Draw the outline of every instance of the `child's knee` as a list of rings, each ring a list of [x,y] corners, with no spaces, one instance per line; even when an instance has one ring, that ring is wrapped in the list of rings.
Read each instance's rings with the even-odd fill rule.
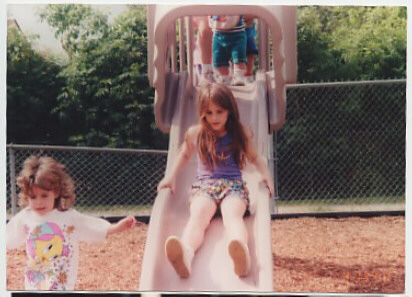
[[[198,213],[198,214],[191,213],[190,216],[188,223],[188,225],[192,227],[192,229],[200,231],[206,229],[210,223],[212,216],[206,216]]]

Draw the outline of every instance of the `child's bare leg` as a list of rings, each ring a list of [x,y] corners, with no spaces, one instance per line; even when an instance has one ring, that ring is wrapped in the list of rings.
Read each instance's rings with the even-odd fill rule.
[[[199,248],[203,241],[206,228],[209,226],[211,219],[215,213],[217,207],[215,201],[206,197],[196,196],[192,198],[190,206],[190,215],[189,220],[184,229],[182,237],[182,242],[187,246],[193,249],[194,252]]]
[[[217,73],[221,76],[225,76],[229,75],[229,67],[225,66],[219,66],[221,67],[216,67],[215,69]]]
[[[247,245],[248,239],[247,229],[243,220],[243,216],[246,210],[246,203],[240,198],[231,196],[233,197],[227,197],[222,201],[221,208],[222,215],[225,228],[228,233],[229,239],[228,251],[234,263],[234,271],[239,276],[246,276],[249,274],[250,266],[250,257],[248,247]]]
[[[199,44],[201,48],[201,58],[202,64],[211,64],[212,62],[212,43],[213,33],[208,23],[208,17],[206,16],[198,17],[199,40]]]
[[[192,261],[195,251],[199,248],[203,241],[204,233],[210,222],[216,210],[216,203],[212,200],[208,198],[199,196],[192,197],[190,208],[190,215],[189,220],[184,229],[183,234],[181,239],[175,236],[170,236],[166,241],[165,251],[168,259],[179,276],[183,278],[186,278],[190,276],[191,266]]]
[[[228,235],[230,240],[235,239],[240,240],[243,242],[247,243],[248,237],[247,230],[243,219],[246,209],[246,203],[241,199],[237,197],[230,196],[223,199],[220,207],[221,209],[222,217],[225,229]]]
[[[246,63],[236,63],[238,64],[234,64],[234,72],[242,70],[243,72],[243,74],[246,69]]]
[[[214,82],[214,75],[212,63],[212,46],[213,32],[208,23],[208,16],[199,16],[195,18],[198,25],[198,43],[200,48],[201,70],[201,82]]]
[[[248,83],[252,83],[254,80],[253,75],[255,56],[256,55],[252,53],[247,56],[247,62],[245,74],[245,82]]]
[[[245,76],[251,76],[253,75],[255,55],[253,54],[249,54],[247,57],[247,64],[246,69]]]

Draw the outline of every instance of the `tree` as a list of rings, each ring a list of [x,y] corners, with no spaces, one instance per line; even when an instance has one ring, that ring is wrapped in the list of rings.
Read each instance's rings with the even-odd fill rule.
[[[332,44],[334,49],[340,49],[342,62],[347,68],[356,69],[358,80],[369,79],[388,79],[406,76],[406,7],[347,7],[345,10],[335,14],[337,19],[337,24],[332,33],[333,42]]]
[[[406,77],[406,7],[374,7],[352,6],[310,6],[298,8],[298,81],[303,82],[311,82],[333,80],[368,80]]]
[[[61,70],[61,66],[57,63],[40,54],[32,48],[31,43],[35,38],[34,36],[26,36],[16,28],[8,28],[7,57],[7,143],[49,143],[64,144],[67,137],[65,130],[61,128],[57,114],[53,113],[53,109],[57,103],[57,97],[63,85],[63,79],[56,77]]]
[[[48,5],[40,17],[52,26],[70,58],[67,65],[61,66],[51,59],[32,50],[29,42],[15,33],[9,33],[8,56],[8,124],[9,141],[22,142],[44,142],[50,144],[63,144],[118,147],[165,148],[168,139],[155,128],[153,109],[153,90],[149,85],[147,75],[147,40],[145,6],[131,5],[128,11],[109,24],[107,16],[87,5]],[[311,6],[298,8],[298,82],[313,82],[333,80],[355,80],[405,77],[406,61],[406,7]],[[39,118],[46,119],[52,124],[39,125]],[[359,105],[359,99],[353,98],[353,106]]]
[[[109,24],[106,17],[84,5],[49,5],[42,14],[42,18],[55,28],[56,35],[61,37],[71,58],[69,63],[60,75],[67,81],[58,98],[58,105],[56,109],[60,116],[71,129],[70,142],[76,145],[120,147],[152,147],[156,145],[155,138],[153,107],[153,91],[149,86],[147,74],[147,39],[145,6],[131,6],[129,11],[120,16],[113,24]]]
[[[41,21],[46,20],[49,25],[55,29],[55,37],[60,39],[63,48],[71,58],[80,51],[84,50],[84,46],[86,43],[89,47],[99,42],[99,39],[103,38],[107,35],[109,27],[107,21],[107,16],[95,10],[93,10],[91,6],[71,4],[67,5],[49,5],[40,15]]]
[[[404,175],[405,129],[405,85],[401,83],[392,84],[338,85],[327,85],[288,90],[288,118],[285,125],[279,133],[278,151],[281,161],[279,166],[281,190],[288,199],[292,197],[325,199],[371,195],[394,195],[401,196],[404,191],[404,179],[398,177]],[[334,7],[303,7],[298,10],[298,38],[299,82],[314,82],[330,80],[370,80],[405,77],[406,55],[406,9],[401,7]],[[354,186],[361,183],[362,191],[354,192]]]

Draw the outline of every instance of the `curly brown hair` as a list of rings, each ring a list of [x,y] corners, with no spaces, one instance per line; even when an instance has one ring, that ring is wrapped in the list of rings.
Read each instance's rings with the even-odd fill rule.
[[[228,118],[225,127],[227,131],[232,137],[232,142],[229,148],[232,151],[233,157],[236,163],[242,170],[246,164],[247,144],[248,139],[244,128],[240,120],[239,112],[237,104],[233,94],[229,88],[222,84],[211,83],[202,85],[199,91],[198,100],[198,110],[199,120],[201,127],[197,140],[199,156],[201,161],[208,166],[211,165],[215,166],[218,160],[220,161],[225,156],[218,156],[215,145],[217,138],[215,133],[210,125],[206,122],[206,113],[211,102],[221,107],[229,112]]]
[[[19,198],[19,205],[23,207],[27,206],[30,195],[32,195],[33,186],[37,186],[48,191],[54,191],[58,196],[53,207],[61,211],[66,210],[73,206],[75,198],[74,189],[74,183],[71,177],[65,172],[65,165],[59,163],[53,158],[45,156],[41,157],[35,156],[30,156],[24,161],[22,169],[17,179],[17,185],[20,189]]]

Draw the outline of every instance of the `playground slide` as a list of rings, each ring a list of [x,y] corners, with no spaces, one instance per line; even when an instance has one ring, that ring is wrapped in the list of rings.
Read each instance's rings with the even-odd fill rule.
[[[270,215],[269,208],[269,193],[265,186],[260,182],[260,174],[251,166],[247,166],[243,174],[249,188],[251,201],[250,210],[250,216],[244,217],[249,234],[249,248],[251,256],[251,270],[249,276],[241,278],[235,275],[232,262],[227,249],[227,240],[221,217],[214,218],[206,232],[204,243],[195,255],[192,266],[191,276],[186,279],[179,278],[166,258],[164,248],[166,238],[171,235],[180,236],[189,216],[188,192],[196,177],[196,166],[195,155],[178,176],[176,193],[172,195],[169,189],[164,189],[158,194],[152,211],[141,272],[141,277],[139,291],[149,291],[273,291]],[[166,79],[167,89],[172,93],[167,96],[174,97],[175,101],[167,107],[165,114],[172,115],[167,170],[171,167],[187,129],[197,122],[197,115],[196,102],[197,89],[188,84],[187,73],[171,73]],[[256,82],[243,87],[231,87],[238,104],[242,122],[253,130],[255,147],[262,156],[267,156],[268,142],[267,88],[266,81],[266,76],[264,72],[258,72]]]

